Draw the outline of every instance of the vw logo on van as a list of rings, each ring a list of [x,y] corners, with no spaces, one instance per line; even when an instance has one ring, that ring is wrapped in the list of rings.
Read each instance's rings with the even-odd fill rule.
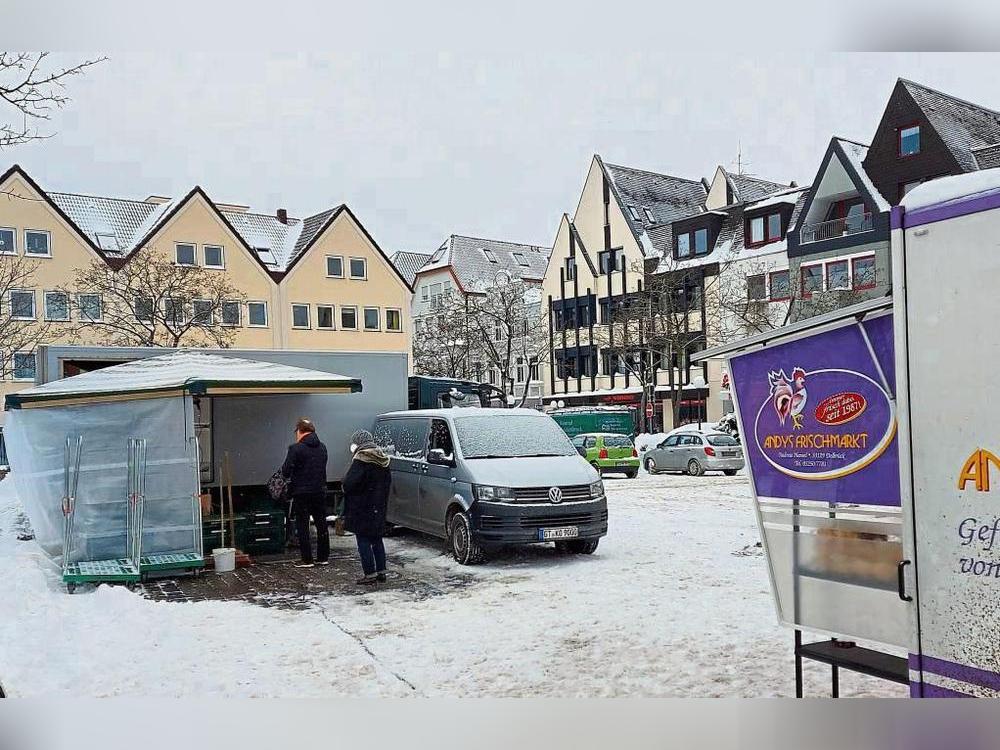
[[[557,486],[554,486],[549,489],[548,494],[549,499],[551,503],[556,504],[561,503],[563,498],[563,494],[561,488]]]

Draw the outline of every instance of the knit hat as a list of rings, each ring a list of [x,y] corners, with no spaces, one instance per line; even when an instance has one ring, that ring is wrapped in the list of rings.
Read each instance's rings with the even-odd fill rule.
[[[355,451],[364,449],[378,447],[371,432],[361,429],[353,433],[350,440],[351,444],[355,446]]]

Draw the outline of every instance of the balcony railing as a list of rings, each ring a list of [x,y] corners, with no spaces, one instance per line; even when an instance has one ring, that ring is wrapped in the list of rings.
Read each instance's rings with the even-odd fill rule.
[[[800,234],[800,242],[804,244],[852,235],[873,229],[873,216],[870,212],[862,215],[836,219],[819,223],[803,225]]]

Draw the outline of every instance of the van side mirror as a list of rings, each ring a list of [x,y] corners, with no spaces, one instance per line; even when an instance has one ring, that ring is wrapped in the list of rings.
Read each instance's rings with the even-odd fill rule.
[[[576,449],[577,453],[582,457],[586,458],[587,457],[587,453],[586,449],[581,446],[577,446]]]
[[[454,467],[455,463],[453,455],[445,453],[443,449],[432,449],[428,452],[427,460],[429,464]]]

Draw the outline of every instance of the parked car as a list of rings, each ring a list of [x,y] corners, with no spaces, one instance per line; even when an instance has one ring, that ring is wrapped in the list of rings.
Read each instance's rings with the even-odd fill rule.
[[[389,524],[424,532],[447,540],[454,558],[461,564],[481,563],[491,545],[524,544],[553,541],[564,552],[592,554],[608,527],[607,500],[599,473],[579,456],[569,438],[550,417],[533,409],[425,409],[379,415],[374,426],[375,441],[389,454],[392,479],[387,518]]]
[[[671,471],[686,472],[692,476],[699,476],[708,471],[721,471],[729,477],[744,467],[744,459],[741,445],[731,436],[720,432],[691,430],[670,434],[657,446],[644,453],[643,462],[648,474]]]
[[[600,473],[623,473],[630,478],[636,478],[640,465],[638,454],[632,440],[628,435],[609,433],[582,433],[572,439],[574,445],[583,457]]]

